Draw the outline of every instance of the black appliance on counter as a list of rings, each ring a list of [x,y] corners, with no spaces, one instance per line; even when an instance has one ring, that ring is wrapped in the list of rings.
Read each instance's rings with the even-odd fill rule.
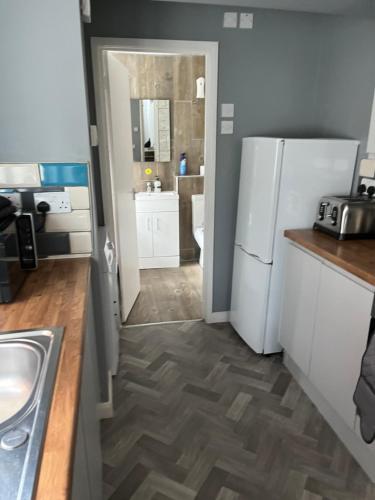
[[[0,303],[8,303],[12,301],[26,278],[28,271],[37,269],[38,265],[38,258],[35,233],[44,228],[46,213],[49,209],[49,205],[45,204],[41,207],[38,206],[38,210],[43,212],[41,215],[34,212],[28,212],[18,211],[10,202],[7,198],[0,196]]]

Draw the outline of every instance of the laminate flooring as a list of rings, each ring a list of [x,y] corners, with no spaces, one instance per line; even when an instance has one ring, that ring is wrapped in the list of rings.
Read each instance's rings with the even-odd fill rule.
[[[375,500],[375,488],[284,366],[280,355],[264,357],[256,354],[248,348],[228,324],[208,325],[203,322],[184,322],[165,325],[153,325],[124,329],[121,335],[120,369],[115,382],[115,418],[102,422],[102,436],[104,467],[105,498],[113,500]]]
[[[202,284],[203,274],[202,269],[197,262],[183,263],[179,268],[146,269],[140,271],[141,291],[129,315],[126,325],[134,325],[163,322],[199,319],[203,317],[201,308],[202,300]]]

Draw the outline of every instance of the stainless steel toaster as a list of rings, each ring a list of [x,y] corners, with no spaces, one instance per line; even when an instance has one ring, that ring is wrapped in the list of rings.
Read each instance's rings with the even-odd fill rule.
[[[314,228],[328,234],[334,236],[337,240],[354,239],[364,239],[375,238],[375,198],[365,195],[352,197],[348,196],[329,196],[321,198],[318,206]]]

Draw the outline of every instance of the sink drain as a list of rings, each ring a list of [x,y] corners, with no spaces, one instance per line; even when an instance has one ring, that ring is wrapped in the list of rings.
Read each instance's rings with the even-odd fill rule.
[[[28,433],[21,429],[13,429],[4,435],[1,440],[1,447],[6,450],[13,450],[23,445],[28,439]]]

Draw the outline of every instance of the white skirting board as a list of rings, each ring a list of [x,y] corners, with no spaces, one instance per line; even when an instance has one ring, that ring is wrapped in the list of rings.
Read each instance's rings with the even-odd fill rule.
[[[229,316],[230,312],[228,311],[222,311],[220,312],[213,312],[207,317],[205,319],[207,323],[221,323],[228,322],[229,320]]]
[[[102,420],[111,418],[114,416],[113,401],[113,394],[112,375],[111,371],[108,371],[108,393],[109,397],[108,401],[104,402],[101,402],[97,404],[97,414],[98,420]]]
[[[302,388],[307,395],[316,406],[324,418],[336,434],[366,473],[369,477],[371,481],[375,483],[375,453],[373,449],[363,441],[359,435],[345,423],[305,375],[301,371],[287,353],[284,353],[284,364]]]
[[[180,266],[180,256],[172,256],[170,257],[155,257],[139,258],[139,265],[140,269],[164,268],[171,268]]]

